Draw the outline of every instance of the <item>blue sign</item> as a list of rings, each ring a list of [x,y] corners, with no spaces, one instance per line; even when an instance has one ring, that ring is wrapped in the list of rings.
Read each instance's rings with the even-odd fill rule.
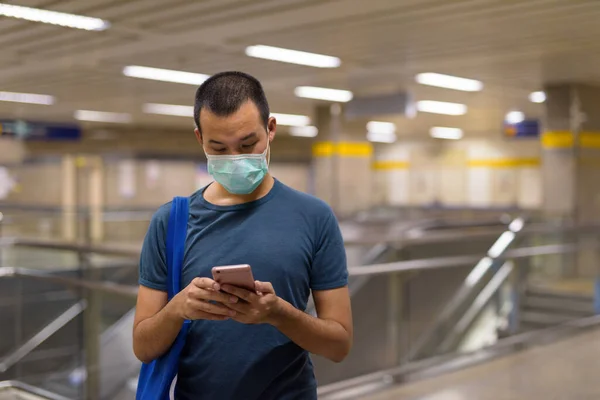
[[[539,120],[525,120],[517,124],[504,123],[504,136],[512,138],[538,138],[540,135],[540,125]]]
[[[0,136],[5,137],[13,137],[18,139],[27,140],[52,141],[72,141],[81,139],[82,134],[81,129],[78,125],[72,124],[46,123],[17,120],[0,120]]]

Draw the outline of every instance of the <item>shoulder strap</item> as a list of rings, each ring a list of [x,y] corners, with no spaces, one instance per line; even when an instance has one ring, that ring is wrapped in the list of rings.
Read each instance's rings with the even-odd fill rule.
[[[185,245],[187,234],[187,228],[189,212],[189,197],[175,197],[173,200],[168,224],[166,246],[167,270],[168,300],[172,299],[181,289],[181,274],[185,249]]]

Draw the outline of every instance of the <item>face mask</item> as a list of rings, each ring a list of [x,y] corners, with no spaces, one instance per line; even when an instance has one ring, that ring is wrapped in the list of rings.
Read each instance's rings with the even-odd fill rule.
[[[269,143],[265,151],[261,154],[223,155],[212,155],[206,154],[208,162],[208,171],[211,176],[229,192],[233,194],[251,194],[260,185],[268,171],[267,153],[269,148]]]

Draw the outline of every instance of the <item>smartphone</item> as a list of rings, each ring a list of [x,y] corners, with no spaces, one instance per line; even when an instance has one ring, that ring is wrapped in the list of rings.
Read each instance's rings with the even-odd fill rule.
[[[221,285],[226,284],[246,289],[250,291],[255,291],[255,283],[251,268],[247,263],[242,265],[220,266],[212,268],[213,279]]]

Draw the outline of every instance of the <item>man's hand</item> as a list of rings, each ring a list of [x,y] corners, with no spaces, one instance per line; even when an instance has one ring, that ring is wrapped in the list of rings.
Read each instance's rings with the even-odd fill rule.
[[[185,320],[196,320],[200,319],[211,320],[225,320],[236,315],[235,310],[226,307],[222,304],[233,305],[238,302],[238,297],[233,296],[220,292],[220,285],[213,280],[208,278],[195,278],[187,287],[176,295],[174,299],[177,305],[175,309],[179,317]],[[217,303],[211,303],[210,301]]]
[[[279,299],[275,292],[272,283],[256,281],[256,293],[242,288],[227,285],[223,285],[221,289],[225,292],[244,300],[236,303],[225,303],[228,308],[235,311],[236,315],[231,317],[234,320],[246,324],[253,324],[270,323],[273,315],[277,312],[279,304]]]

